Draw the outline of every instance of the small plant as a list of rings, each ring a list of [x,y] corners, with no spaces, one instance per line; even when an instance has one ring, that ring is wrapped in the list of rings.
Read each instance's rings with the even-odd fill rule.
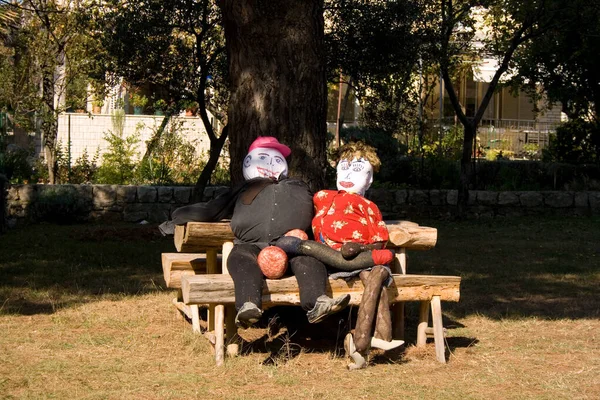
[[[138,107],[143,109],[147,104],[148,103],[148,99],[145,95],[141,95],[137,93],[132,93],[130,96],[130,104],[134,107]]]
[[[130,184],[134,183],[135,172],[137,153],[137,148],[140,138],[139,132],[142,126],[138,125],[134,134],[130,136],[124,137],[125,113],[121,110],[116,110],[112,117],[113,130],[106,132],[104,138],[109,144],[109,148],[107,152],[102,155],[103,163],[98,169],[97,173],[98,183],[121,184]]]
[[[81,156],[77,159],[74,166],[72,167],[69,182],[75,184],[90,183],[94,181],[96,173],[98,169],[99,149],[97,149],[93,157],[90,159],[86,148],[83,152]]]
[[[163,99],[159,99],[154,102],[153,107],[155,111],[164,111],[167,107],[168,106],[167,102]]]
[[[540,152],[539,145],[534,143],[527,143],[523,145],[523,152],[524,158],[532,160],[539,159],[540,157]]]

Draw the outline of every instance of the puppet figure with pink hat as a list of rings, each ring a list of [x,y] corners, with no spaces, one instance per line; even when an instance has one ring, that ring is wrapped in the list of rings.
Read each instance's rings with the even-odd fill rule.
[[[199,203],[179,208],[173,212],[172,220],[161,225],[160,230],[166,234],[173,233],[174,226],[193,221],[211,222],[231,217],[231,227],[235,237],[234,245],[227,262],[227,268],[234,282],[235,291],[236,321],[237,326],[247,327],[257,322],[263,314],[262,303],[262,291],[266,274],[269,278],[272,271],[262,270],[259,261],[276,258],[278,253],[269,253],[276,241],[290,232],[300,232],[304,234],[310,230],[313,216],[313,196],[308,186],[300,180],[288,178],[288,167],[286,159],[291,153],[290,148],[279,142],[275,137],[263,136],[253,141],[243,162],[243,175],[246,181],[208,203]],[[290,270],[297,278],[300,294],[301,305],[306,312],[309,323],[316,323],[347,306],[350,299],[349,295],[332,298],[326,295],[327,270],[324,264],[312,256],[298,255],[289,258],[276,273],[281,273],[288,264]],[[261,262],[264,268],[275,264]]]

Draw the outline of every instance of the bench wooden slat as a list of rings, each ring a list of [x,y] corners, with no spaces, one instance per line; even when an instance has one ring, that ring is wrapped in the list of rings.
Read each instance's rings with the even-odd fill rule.
[[[189,222],[185,225],[176,226],[174,237],[175,245],[178,252],[190,253],[199,252],[204,252],[209,248],[220,248],[222,244],[229,241],[233,241],[234,236],[231,230],[229,222]],[[432,248],[436,245],[437,239],[437,228],[420,226],[414,222],[394,220],[385,222],[390,233],[390,239],[388,243],[388,247],[396,248],[401,247],[413,250],[427,250]]]
[[[388,287],[388,292],[390,303],[405,301],[421,301],[430,300],[435,296],[439,296],[440,300],[458,302],[460,295],[460,276],[405,275],[393,275],[394,283]],[[231,276],[219,274],[205,275],[186,276],[181,278],[183,301],[187,304],[230,304],[235,302],[234,287]],[[265,307],[276,305],[301,305],[296,277],[288,277],[283,279],[273,280],[266,280],[266,285],[263,289],[263,303]],[[351,294],[351,304],[359,305],[364,288],[359,278],[350,281],[329,279],[328,291],[330,295],[337,296],[347,293]]]
[[[207,273],[206,272],[206,254],[170,253],[162,253],[162,258],[163,274],[166,285],[169,288],[181,288],[181,277]]]
[[[175,229],[174,238],[175,246],[178,252],[192,253],[195,252],[204,252],[209,248],[221,248],[223,243],[235,240],[229,222],[189,222],[185,225],[177,225]]]

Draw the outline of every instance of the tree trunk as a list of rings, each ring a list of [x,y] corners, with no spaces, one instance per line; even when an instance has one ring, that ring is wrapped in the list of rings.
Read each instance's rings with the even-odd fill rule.
[[[229,61],[229,71],[231,82],[231,94],[228,117],[232,183],[242,181],[242,162],[252,141],[259,136],[273,136],[291,148],[292,154],[288,160],[290,176],[304,180],[314,190],[323,188],[326,162],[326,103],[327,97],[324,58],[324,37],[323,0],[277,0],[263,1],[241,0],[224,0],[219,3],[222,10]]]
[[[470,123],[463,125],[464,129],[464,135],[462,153],[460,168],[460,175],[458,193],[458,213],[459,217],[465,217],[468,205],[469,189],[470,183],[472,182],[473,172],[473,165],[471,162],[471,157],[473,146],[473,142],[477,127]]]
[[[48,180],[50,184],[56,184],[56,178],[57,167],[56,162],[56,143],[58,127],[55,111],[54,102],[54,77],[46,72],[43,78],[42,90],[43,90],[42,96],[44,105],[44,111],[42,117],[42,123],[41,127],[44,139],[44,155],[48,171]]]
[[[142,159],[142,164],[144,164],[147,160],[151,158],[153,153],[160,141],[169,121],[170,121],[172,114],[172,110],[168,109],[165,114],[161,123],[159,127],[148,142],[147,141],[147,146],[146,151]]]
[[[221,151],[228,134],[228,124],[223,129],[220,136],[217,138],[211,139],[210,146],[209,158],[195,185],[192,198],[192,202],[201,202],[203,197],[204,191],[207,185],[210,181],[211,176],[219,160]]]

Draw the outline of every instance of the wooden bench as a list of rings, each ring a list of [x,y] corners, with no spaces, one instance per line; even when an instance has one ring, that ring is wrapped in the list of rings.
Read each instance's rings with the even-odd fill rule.
[[[223,364],[226,338],[230,339],[236,334],[233,281],[227,273],[226,262],[232,247],[233,234],[228,222],[208,223],[193,222],[183,226],[177,226],[175,233],[175,245],[177,250],[184,253],[163,253],[163,270],[167,287],[178,289],[178,296],[174,301],[175,307],[191,319],[193,331],[200,332],[199,306],[208,306],[208,330],[214,332],[215,357],[218,365]],[[394,282],[388,289],[390,303],[399,303],[393,308],[394,338],[404,338],[404,301],[421,301],[417,332],[417,346],[424,346],[429,335],[434,337],[436,357],[440,362],[445,362],[445,350],[441,306],[441,301],[458,301],[460,296],[460,277],[452,276],[406,275],[407,261],[406,250],[426,250],[435,246],[437,239],[437,230],[406,221],[385,221],[391,236],[387,247],[396,250],[396,261],[391,267],[394,274]],[[263,308],[275,305],[299,305],[299,291],[294,276],[277,280],[266,280],[263,296]],[[351,294],[351,304],[356,305],[360,304],[363,288],[359,278],[349,281],[330,279],[328,287],[329,295],[337,296],[347,293]],[[431,309],[433,327],[429,328],[429,313]]]

